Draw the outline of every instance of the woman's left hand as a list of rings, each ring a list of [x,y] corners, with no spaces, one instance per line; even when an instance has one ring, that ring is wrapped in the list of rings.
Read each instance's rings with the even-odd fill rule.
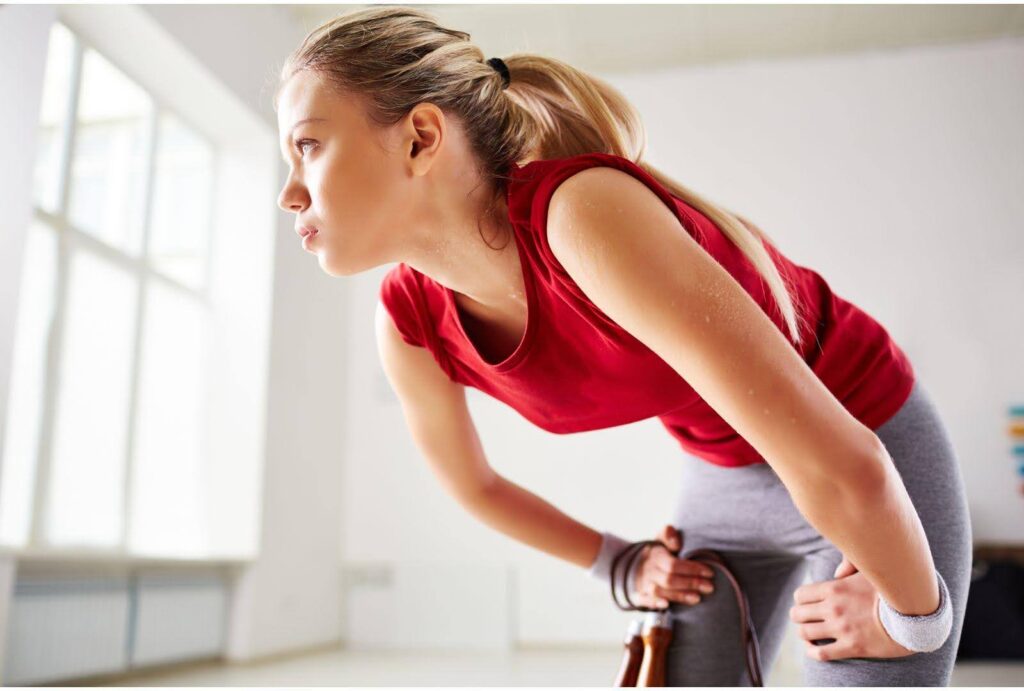
[[[822,661],[850,658],[890,658],[910,656],[915,653],[893,641],[884,628],[877,614],[879,593],[866,577],[845,556],[835,573],[835,580],[802,585],[794,591],[795,604],[790,611],[790,619],[798,624],[799,635],[805,642],[805,651],[808,657]],[[820,646],[811,642],[820,639],[834,639],[834,641]]]

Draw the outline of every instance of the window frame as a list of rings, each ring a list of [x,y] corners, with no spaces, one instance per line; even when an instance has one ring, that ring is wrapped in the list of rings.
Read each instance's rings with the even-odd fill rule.
[[[214,170],[220,165],[222,150],[203,131],[124,70],[119,63],[58,17],[53,24],[63,26],[71,38],[71,65],[66,108],[61,129],[60,151],[58,157],[56,207],[52,212],[41,208],[33,195],[33,219],[55,235],[56,257],[53,317],[47,337],[38,433],[35,450],[31,508],[27,540],[23,550],[66,550],[70,548],[47,540],[48,519],[51,515],[53,446],[63,351],[71,260],[77,253],[90,253],[130,274],[135,284],[136,296],[129,379],[129,391],[121,499],[121,532],[116,546],[110,548],[92,547],[73,547],[76,552],[128,556],[131,524],[132,488],[137,461],[134,451],[138,412],[143,336],[147,318],[147,298],[151,281],[179,292],[210,313],[213,309],[210,293],[213,262],[213,228],[218,175],[211,176],[210,202],[206,210],[208,221],[201,288],[197,289],[157,269],[152,263],[149,252],[161,117],[170,114],[201,140],[212,154],[211,165]],[[76,227],[69,217],[69,203],[72,186],[71,172],[79,126],[77,115],[81,98],[83,62],[87,50],[91,50],[108,62],[147,95],[153,105],[146,122],[141,244],[138,257],[109,244]]]

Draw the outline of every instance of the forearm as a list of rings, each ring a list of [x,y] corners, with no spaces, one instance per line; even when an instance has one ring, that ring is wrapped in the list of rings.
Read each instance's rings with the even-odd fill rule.
[[[830,485],[820,484],[795,493],[794,498],[805,517],[849,559],[877,589],[882,598],[899,612],[909,615],[923,615],[933,613],[940,604],[934,564],[924,529],[900,476],[887,453],[883,453],[878,482],[865,483],[852,477],[847,483],[839,481]]]
[[[503,478],[499,478],[484,492],[462,502],[468,511],[491,527],[517,540],[544,552],[584,568],[588,568],[594,563],[602,543],[602,534],[568,516],[540,497]]]

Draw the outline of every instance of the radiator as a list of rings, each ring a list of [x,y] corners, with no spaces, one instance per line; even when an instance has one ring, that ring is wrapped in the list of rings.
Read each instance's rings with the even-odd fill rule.
[[[140,576],[137,581],[137,603],[131,660],[130,665],[134,667],[219,656],[223,648],[227,601],[226,587],[222,577],[215,574],[205,575],[150,574]]]
[[[115,575],[37,577],[17,576],[9,614],[3,684],[8,685],[38,684],[120,672],[151,665],[220,656],[223,648],[227,602],[228,580],[221,574],[149,569],[135,573]]]
[[[4,685],[20,685],[44,683],[56,680],[122,671],[127,668],[129,585],[126,577],[101,577],[16,580],[9,613]]]

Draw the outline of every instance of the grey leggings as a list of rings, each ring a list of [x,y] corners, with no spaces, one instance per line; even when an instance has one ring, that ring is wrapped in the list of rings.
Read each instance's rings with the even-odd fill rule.
[[[673,513],[673,524],[684,533],[683,555],[699,547],[719,550],[746,593],[760,646],[763,676],[766,682],[788,626],[798,626],[789,619],[794,590],[804,582],[830,581],[843,555],[800,514],[784,485],[767,463],[728,469],[685,455],[681,491]],[[924,527],[935,565],[948,585],[955,618],[951,635],[939,650],[896,658],[851,658],[821,662],[803,655],[803,686],[948,686],[960,637],[969,586],[972,555],[971,529],[963,482],[949,437],[928,394],[918,381],[907,401],[894,416],[875,431],[895,463]],[[734,592],[716,569],[714,592],[695,605],[671,604],[674,638],[667,654],[667,686],[751,686],[740,642],[738,612]]]

